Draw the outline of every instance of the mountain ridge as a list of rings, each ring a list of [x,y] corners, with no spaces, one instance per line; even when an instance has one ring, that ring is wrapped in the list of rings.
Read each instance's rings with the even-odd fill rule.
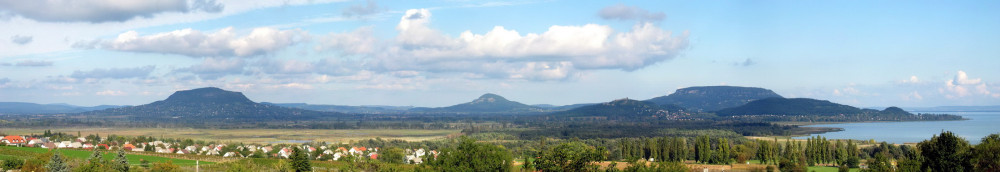
[[[708,112],[720,110],[725,108],[741,106],[755,100],[774,97],[783,97],[768,89],[753,87],[723,86],[696,86],[677,89],[675,92],[668,95],[653,98],[645,101],[652,102],[661,105],[672,104],[680,106],[693,111],[703,111]]]

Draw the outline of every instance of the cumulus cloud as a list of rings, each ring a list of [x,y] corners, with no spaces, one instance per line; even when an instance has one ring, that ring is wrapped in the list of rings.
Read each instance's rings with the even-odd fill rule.
[[[634,6],[627,6],[623,4],[618,4],[606,7],[600,10],[598,14],[601,18],[609,20],[637,20],[643,22],[656,22],[661,21],[667,16],[662,12],[657,12],[653,13],[641,8]]]
[[[343,11],[342,15],[348,17],[361,17],[370,15],[378,13],[380,9],[377,4],[374,0],[367,0],[367,4],[361,4],[353,5],[347,8],[343,9]]]
[[[175,70],[174,72],[182,72],[191,73],[197,76],[202,79],[210,79],[208,80],[219,78],[223,76],[234,74],[242,74],[245,70],[246,63],[243,59],[237,58],[206,58],[199,64],[188,67]]]
[[[50,61],[38,60],[24,60],[26,61],[21,61],[14,64],[15,66],[32,67],[37,67],[52,66],[53,64],[54,63]]]
[[[15,36],[11,36],[11,42],[17,44],[21,45],[25,45],[33,41],[33,37],[31,36],[13,35]]]
[[[989,96],[993,94],[992,93],[988,85],[979,78],[970,78],[966,72],[962,71],[958,71],[954,78],[949,80],[945,84],[945,88],[940,90],[943,93],[945,93],[947,98],[957,98],[975,95],[985,95]]]
[[[138,78],[144,78],[148,76],[156,67],[151,65],[150,66],[146,66],[131,68],[110,68],[104,69],[100,68],[87,71],[82,71],[78,70],[73,72],[70,76],[71,78],[80,79],[101,79],[106,78],[115,79]]]
[[[127,95],[125,92],[117,90],[106,90],[104,91],[96,92],[95,95],[104,96],[122,96]]]
[[[664,30],[651,23],[637,23],[629,32],[616,32],[610,26],[591,24],[579,26],[552,26],[543,33],[524,33],[498,26],[483,34],[475,34],[467,30],[456,37],[449,36],[429,27],[431,12],[426,9],[412,9],[405,12],[396,28],[399,33],[392,41],[379,41],[370,34],[370,29],[363,28],[350,33],[332,34],[322,42],[318,49],[336,50],[350,54],[361,54],[371,59],[365,64],[372,69],[380,71],[402,71],[406,70],[421,71],[470,73],[476,76],[503,78],[549,80],[571,78],[577,70],[612,69],[632,71],[675,57],[688,46],[687,33],[676,35],[669,31]]]
[[[362,27],[351,32],[347,33],[332,33],[320,39],[320,44],[316,46],[316,50],[339,50],[346,54],[367,54],[375,52],[379,47],[379,40],[374,37],[373,32],[373,27],[369,26],[370,27]]]
[[[290,30],[280,30],[272,28],[255,28],[246,36],[238,37],[234,28],[230,27],[211,33],[205,33],[192,29],[186,29],[150,35],[141,36],[135,31],[129,31],[118,35],[116,39],[106,42],[103,48],[112,50],[149,53],[175,54],[195,57],[216,57],[239,56],[244,57],[268,54],[274,52],[303,41],[307,33],[298,29]]]
[[[920,83],[920,79],[916,76],[912,76],[907,79],[899,81],[902,83],[910,83],[908,84]]]
[[[110,22],[120,22],[129,20],[140,17],[145,18],[149,18],[156,14],[170,12],[177,12],[184,13],[201,11],[215,13],[222,11],[224,6],[214,0],[157,0],[153,1],[89,0],[32,0],[28,1],[18,0],[0,0],[0,13],[5,13],[39,21],[50,22],[89,22],[93,23]]]

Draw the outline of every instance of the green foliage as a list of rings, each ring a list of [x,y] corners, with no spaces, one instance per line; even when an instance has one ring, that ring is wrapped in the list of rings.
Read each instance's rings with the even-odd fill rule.
[[[312,166],[310,162],[307,153],[305,151],[300,149],[296,146],[294,146],[292,151],[291,160],[291,167],[294,171],[299,172],[312,171]]]
[[[119,149],[117,153],[117,155],[115,159],[114,158],[113,166],[112,166],[115,171],[124,172],[128,172],[130,169],[129,163],[124,150],[123,149]]]
[[[888,150],[882,150],[882,151],[874,156],[874,158],[868,160],[867,162],[868,168],[861,171],[870,172],[893,172],[896,170],[895,169],[891,163],[891,161],[889,157],[890,156]],[[885,144],[883,141],[883,145]]]
[[[666,162],[652,163],[647,166],[645,161],[634,161],[629,163],[630,165],[623,171],[628,172],[687,172],[692,170],[683,163],[681,162]]]
[[[168,162],[157,163],[153,163],[153,165],[150,169],[150,172],[178,172],[182,171],[179,166],[174,164],[170,161],[166,161]]]
[[[51,172],[69,172],[69,168],[65,161],[67,160],[61,155],[62,154],[57,153],[53,155],[52,156],[48,163],[45,167],[46,171]]]
[[[478,143],[473,139],[465,137],[460,137],[457,148],[446,148],[441,151],[436,159],[429,158],[424,165],[428,170],[439,171],[511,171],[513,159],[508,151],[504,147],[485,143]]]
[[[574,141],[572,142],[565,142],[555,146],[553,146],[540,153],[539,158],[534,161],[537,168],[544,171],[597,171],[598,166],[591,163],[597,161],[601,161],[605,159],[607,154],[603,147],[595,148],[578,141]]]
[[[992,172],[1000,171],[1000,134],[992,134],[982,138],[982,139],[979,145],[976,146],[974,150],[974,158],[976,162],[975,167],[975,171],[994,171]]]
[[[23,159],[18,158],[14,157],[8,157],[4,156],[0,161],[4,161],[0,164],[0,169],[21,169],[24,164],[25,164],[25,160]]]
[[[973,167],[970,156],[970,146],[966,140],[960,138],[950,131],[946,131],[937,136],[933,136],[930,140],[923,141],[918,144],[921,154],[925,159],[922,163],[923,168],[938,172],[959,171],[971,171]]]
[[[44,172],[45,170],[46,161],[43,159],[36,158],[34,159],[30,159],[25,162],[21,169],[22,172]]]
[[[389,163],[394,163],[398,164],[402,163],[405,159],[405,153],[403,149],[396,147],[390,147],[379,151],[379,157],[378,157],[381,161]]]

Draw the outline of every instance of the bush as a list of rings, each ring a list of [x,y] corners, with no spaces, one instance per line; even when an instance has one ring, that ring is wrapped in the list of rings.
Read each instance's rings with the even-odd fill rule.
[[[25,160],[13,157],[6,157],[2,159],[0,159],[0,161],[4,161],[1,163],[0,164],[0,168],[7,170],[14,169],[21,169],[25,162]]]

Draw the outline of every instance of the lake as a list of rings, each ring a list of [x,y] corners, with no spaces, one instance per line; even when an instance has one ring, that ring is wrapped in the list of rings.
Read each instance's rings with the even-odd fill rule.
[[[929,139],[933,136],[939,134],[943,131],[951,131],[959,136],[964,138],[972,144],[978,144],[982,138],[990,134],[1000,133],[1000,112],[914,112],[917,113],[932,113],[939,114],[943,113],[963,116],[970,120],[952,121],[926,121],[904,122],[883,122],[861,123],[826,124],[818,125],[807,125],[810,127],[830,127],[843,128],[845,131],[833,132],[793,138],[798,139],[805,139],[812,136],[820,135],[829,139],[845,139],[866,140],[873,139],[877,141],[882,141],[899,144],[906,143],[915,143]]]

